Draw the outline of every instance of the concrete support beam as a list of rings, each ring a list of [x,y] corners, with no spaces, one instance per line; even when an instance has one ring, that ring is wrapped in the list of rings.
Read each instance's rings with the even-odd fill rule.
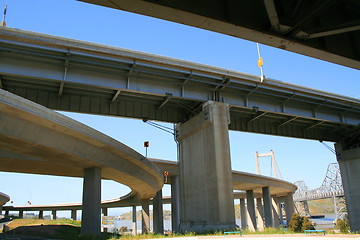
[[[195,232],[218,231],[232,229],[236,229],[234,210],[232,179],[228,126],[230,122],[229,113],[229,106],[223,103],[208,101],[203,106],[202,112],[186,122],[177,125],[177,139],[179,142],[181,191],[181,205],[180,228],[181,232]]]
[[[245,199],[240,199],[240,209],[241,225],[241,229],[246,229],[247,227],[247,211],[246,206]]]
[[[172,228],[173,233],[179,233],[180,213],[180,187],[179,176],[174,176],[172,177],[171,178],[171,200]]]
[[[277,197],[275,196],[273,196],[272,199],[272,205],[274,221],[272,222],[274,222],[273,227],[277,228],[278,227],[280,226],[280,212],[279,201]]]
[[[52,219],[55,220],[57,219],[57,211],[56,210],[52,210]]]
[[[40,210],[39,213],[39,219],[44,219],[44,215],[42,210]]]
[[[71,209],[71,219],[76,220],[77,220],[77,210],[73,209],[72,211]]]
[[[256,231],[257,227],[256,219],[256,215],[254,199],[254,194],[253,190],[248,190],[246,191],[247,203],[247,207],[248,225],[248,229],[251,231]]]
[[[294,213],[294,209],[293,194],[291,193],[287,195],[284,198],[285,207],[286,219],[287,226],[289,226],[290,221],[292,216]]]
[[[264,213],[262,200],[261,198],[257,198],[256,201],[256,207],[257,223],[257,229],[261,231],[263,231],[265,226],[264,221]]]
[[[137,218],[136,205],[133,205],[132,208],[132,223],[133,235],[137,235]]]
[[[101,231],[101,172],[101,168],[97,167],[93,167],[84,169],[83,195],[82,219],[81,236],[96,236],[100,235]]]
[[[19,213],[19,218],[23,218],[23,210],[20,210]]]
[[[263,201],[264,209],[265,227],[273,227],[274,223],[273,215],[272,210],[271,196],[269,187],[263,187],[262,190]]]
[[[351,231],[360,231],[360,183],[360,144],[351,147],[338,143],[335,146],[341,174],[344,191],[346,202]]]
[[[164,230],[163,211],[162,190],[158,191],[153,199],[153,228],[154,233],[163,234],[164,234]]]
[[[149,207],[149,200],[146,199],[141,201],[142,205],[142,234],[145,234],[150,232],[150,224]]]

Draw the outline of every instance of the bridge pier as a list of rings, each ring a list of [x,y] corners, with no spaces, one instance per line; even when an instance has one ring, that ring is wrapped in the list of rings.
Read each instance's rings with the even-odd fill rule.
[[[262,198],[256,198],[256,207],[257,223],[257,229],[261,231],[263,231],[265,226],[264,223],[264,211],[263,207]]]
[[[154,233],[164,234],[164,230],[163,213],[163,207],[162,190],[159,190],[156,194],[153,199],[153,229]]]
[[[93,167],[84,169],[83,194],[82,214],[82,218],[81,235],[84,236],[97,236],[101,234],[101,168],[97,167]]]
[[[276,228],[280,226],[280,206],[278,198],[275,196],[272,197],[272,202],[273,218],[274,222],[273,223],[273,227],[275,227]]]
[[[20,210],[19,213],[19,218],[23,218],[23,210]]]
[[[270,188],[268,187],[263,187],[262,190],[263,201],[264,209],[265,227],[273,227],[274,223],[274,221],[272,211],[271,199]]]
[[[137,218],[136,205],[133,205],[132,208],[132,223],[133,235],[137,235]]]
[[[341,174],[346,203],[350,225],[351,231],[360,231],[360,183],[360,144],[350,147],[343,143],[336,143],[335,146]]]
[[[44,219],[44,217],[43,210],[40,210],[39,213],[39,219]]]
[[[101,208],[102,215],[104,216],[108,216],[108,208],[106,207],[102,207],[104,208]],[[103,232],[108,232],[108,228],[103,228]]]
[[[288,227],[292,216],[294,213],[294,206],[293,195],[294,194],[290,193],[284,197],[285,208],[286,218],[287,225]]]
[[[247,227],[247,211],[246,206],[245,199],[241,198],[240,201],[240,209],[241,225],[241,229],[246,229]]]
[[[52,220],[56,220],[57,218],[57,211],[56,210],[52,210]]]
[[[256,231],[257,227],[256,219],[256,215],[254,198],[254,194],[253,190],[248,190],[246,191],[247,209],[248,229],[251,231]]]
[[[150,223],[149,206],[149,200],[147,199],[145,199],[141,201],[142,205],[142,234],[150,233]]]
[[[202,112],[186,122],[177,125],[177,139],[179,143],[180,158],[181,202],[180,232],[195,232],[218,231],[232,229],[236,228],[235,220],[230,155],[230,150],[228,128],[229,120],[229,106],[225,103],[208,101],[203,106]]]
[[[71,217],[73,220],[77,220],[77,211],[78,210],[74,209],[72,210],[71,211]]]

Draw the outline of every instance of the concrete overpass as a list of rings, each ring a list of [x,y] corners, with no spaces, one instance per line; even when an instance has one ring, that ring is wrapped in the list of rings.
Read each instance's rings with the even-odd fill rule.
[[[82,217],[83,221],[82,234],[96,234],[100,227],[101,178],[110,179],[129,186],[132,190],[130,197],[137,201],[146,201],[155,195],[163,186],[163,174],[149,160],[125,145],[97,131],[67,117],[0,89],[0,154],[0,171],[31,173],[67,176],[84,178]]]
[[[358,182],[357,174],[351,170],[359,168],[359,146],[360,100],[285,83],[270,79],[260,84],[259,77],[232,71],[184,61],[95,44],[7,28],[0,28],[0,72],[2,85],[4,89],[53,109],[68,111],[155,120],[177,123],[176,138],[179,143],[179,178],[181,182],[180,192],[182,205],[180,220],[180,231],[199,231],[219,230],[234,227],[232,184],[229,148],[228,129],[301,138],[332,141],[337,142],[337,150],[344,183],[345,195],[350,199],[357,199],[360,193],[359,186],[351,183]],[[350,200],[349,215],[353,230],[360,228],[360,204]],[[210,187],[202,189],[192,188],[194,181]],[[210,210],[216,215],[211,216],[207,214]],[[184,204],[190,199],[191,204]]]
[[[10,198],[7,194],[0,192],[0,210],[2,206],[7,203],[10,199]]]

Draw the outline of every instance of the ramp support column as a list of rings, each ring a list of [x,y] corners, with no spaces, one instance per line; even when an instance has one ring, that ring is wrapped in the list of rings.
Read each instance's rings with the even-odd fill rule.
[[[254,200],[254,194],[253,190],[248,190],[246,191],[247,203],[247,209],[248,223],[248,227],[250,231],[256,231],[257,227],[256,218],[256,213]]]
[[[220,102],[207,101],[202,108],[202,112],[185,122],[177,125],[177,139],[179,143],[180,162],[181,200],[180,230],[183,232],[199,232],[228,230],[236,228],[235,220],[230,155],[230,150],[228,128],[230,121],[228,105]]]
[[[137,235],[137,218],[136,205],[133,205],[132,208],[132,223],[133,235]]]
[[[52,219],[55,220],[57,219],[57,211],[56,210],[52,210]]]
[[[153,228],[155,233],[164,234],[164,230],[163,213],[162,189],[159,191],[158,191],[153,199]]]
[[[72,210],[71,211],[71,217],[73,220],[77,220],[77,211],[78,210],[74,209]]]
[[[258,224],[257,227],[260,231],[263,231],[264,229],[264,212],[263,207],[262,200],[261,198],[257,198],[256,201],[256,212]]]
[[[142,205],[142,234],[145,234],[150,232],[150,224],[149,207],[149,200],[147,199],[141,201]]]
[[[39,213],[39,219],[44,219],[44,217],[43,210],[40,210]]]
[[[294,213],[294,208],[293,195],[294,194],[290,193],[284,197],[285,204],[286,220],[287,225],[288,227],[292,216]]]
[[[23,210],[20,210],[19,213],[19,218],[23,218]]]
[[[270,188],[268,187],[263,187],[262,190],[263,200],[264,208],[265,226],[266,227],[273,227],[274,222],[273,218],[271,202]]]
[[[247,227],[247,212],[245,200],[246,199],[242,198],[240,200],[240,209],[241,225],[241,229],[246,229]]]
[[[351,231],[360,231],[360,183],[360,149],[359,136],[356,143],[356,138],[355,140],[355,144],[336,143],[335,146],[341,174],[343,186],[348,214],[350,225]]]
[[[96,236],[100,235],[101,231],[101,168],[97,167],[92,167],[84,169],[83,194],[82,217],[81,236]]]

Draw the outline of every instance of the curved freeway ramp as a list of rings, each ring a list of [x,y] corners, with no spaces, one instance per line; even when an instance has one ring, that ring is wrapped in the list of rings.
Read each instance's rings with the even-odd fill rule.
[[[5,204],[10,200],[10,198],[7,194],[0,192],[0,207]]]
[[[132,189],[131,197],[135,199],[148,199],[154,196],[163,185],[163,177],[158,168],[142,155],[123,144],[87,126],[58,113],[15,95],[0,89],[0,171],[79,177],[83,177],[84,169],[94,167],[100,167],[102,178],[113,180],[126,185]]]

